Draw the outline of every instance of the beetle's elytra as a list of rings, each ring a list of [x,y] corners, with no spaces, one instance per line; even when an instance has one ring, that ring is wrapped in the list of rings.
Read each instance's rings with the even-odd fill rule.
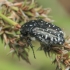
[[[21,33],[24,37],[29,35],[30,37],[34,37],[36,39],[40,42],[44,43],[45,44],[51,44],[51,45],[55,44],[59,44],[60,45],[64,43],[64,38],[63,31],[61,30],[62,29],[57,26],[51,23],[46,22],[40,19],[38,20],[34,20],[30,21],[23,25],[22,25],[21,29]]]
[[[24,37],[28,37],[29,36],[30,41],[33,37],[34,38],[39,41],[39,42],[49,46],[52,45],[62,45],[64,42],[64,36],[63,32],[61,28],[51,23],[45,21],[41,19],[37,20],[32,20],[28,22],[23,25],[22,26],[20,31],[23,37],[24,39]]]

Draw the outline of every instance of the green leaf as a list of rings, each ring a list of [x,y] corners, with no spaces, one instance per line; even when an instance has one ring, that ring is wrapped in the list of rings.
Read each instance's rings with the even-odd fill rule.
[[[20,9],[17,7],[11,7],[14,11],[18,11]]]
[[[24,1],[22,6],[25,6],[27,2],[27,0]]]
[[[14,35],[14,32],[5,31],[5,33],[10,35]]]
[[[35,3],[34,0],[32,0],[32,1],[30,5],[28,10],[29,10],[35,7]]]
[[[18,24],[14,21],[10,19],[4,15],[0,12],[0,17],[9,24],[11,25],[15,25],[14,26]]]
[[[31,4],[28,9],[29,10],[35,7],[35,4]]]
[[[33,14],[32,13],[28,11],[29,12],[26,12],[24,13],[31,17],[33,17],[35,15]]]
[[[3,29],[10,28],[12,27],[8,25],[5,25],[3,28]]]
[[[41,6],[37,8],[35,8],[36,13],[37,12],[40,11],[42,8],[42,6]]]

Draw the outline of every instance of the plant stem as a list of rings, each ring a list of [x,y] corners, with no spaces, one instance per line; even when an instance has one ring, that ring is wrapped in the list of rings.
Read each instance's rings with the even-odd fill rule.
[[[16,24],[19,24],[14,21],[10,19],[4,15],[0,12],[0,18],[1,18],[9,24],[14,26],[18,25]]]

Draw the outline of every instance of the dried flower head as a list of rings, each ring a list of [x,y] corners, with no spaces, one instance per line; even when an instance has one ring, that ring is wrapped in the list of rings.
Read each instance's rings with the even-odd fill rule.
[[[27,22],[28,21],[36,19],[40,19],[40,18],[48,22],[54,22],[54,20],[52,20],[49,18],[48,17],[49,12],[50,14],[51,9],[46,8],[42,8],[44,7],[38,5],[36,1],[35,3],[35,0],[30,0],[26,1],[26,0],[22,2],[23,1],[19,2],[13,2],[15,3],[10,2],[7,0],[0,0],[0,35],[2,43],[4,40],[5,47],[5,49],[8,44],[10,48],[10,52],[7,54],[12,53],[12,55],[16,54],[19,58],[21,57],[23,59],[27,62],[30,63],[29,59],[28,58],[28,53],[26,49],[30,50],[29,49],[29,44],[27,42],[27,38],[23,39],[19,38],[21,37],[20,31],[21,25]],[[50,51],[48,51],[48,53],[49,57],[51,53],[55,53],[56,56],[54,61],[52,62],[57,63],[57,67],[56,69],[58,69],[58,68],[61,69],[61,64],[65,66],[66,68],[70,66],[70,59],[69,55],[70,45],[70,37],[65,36],[65,42],[64,44],[59,46],[60,45],[53,46],[52,48],[52,45]],[[44,51],[46,55],[45,49],[43,44],[41,44],[41,48],[38,49],[40,50],[44,50]]]

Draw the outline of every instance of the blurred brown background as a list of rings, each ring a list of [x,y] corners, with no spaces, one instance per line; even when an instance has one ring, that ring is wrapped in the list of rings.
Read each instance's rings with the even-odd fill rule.
[[[70,0],[58,0],[64,8],[68,13],[69,15],[70,13]]]

